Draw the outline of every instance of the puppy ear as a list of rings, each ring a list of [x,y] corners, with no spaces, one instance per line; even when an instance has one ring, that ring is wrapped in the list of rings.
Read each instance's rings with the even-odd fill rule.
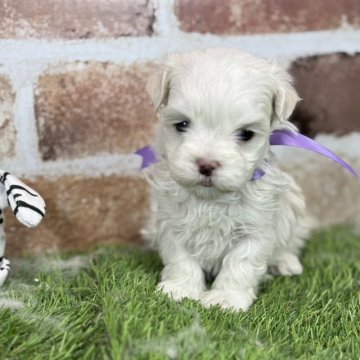
[[[146,85],[146,90],[154,105],[156,112],[157,112],[162,104],[166,104],[168,99],[169,91],[169,82],[168,71],[164,66],[155,72],[149,79]]]
[[[292,84],[292,79],[290,75],[284,70],[275,64],[272,65],[274,70],[273,74],[275,79],[276,89],[275,94],[273,100],[273,115],[271,125],[272,129],[294,128],[294,126],[287,120],[292,114],[297,103],[300,99],[297,92]]]

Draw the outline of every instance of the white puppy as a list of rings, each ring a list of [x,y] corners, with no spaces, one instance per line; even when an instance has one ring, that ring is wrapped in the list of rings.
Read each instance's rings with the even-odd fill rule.
[[[147,85],[147,90],[158,112],[159,120],[155,145],[155,149],[159,162],[148,170],[148,177],[152,185],[155,200],[153,221],[144,231],[145,237],[153,239],[164,264],[158,288],[176,300],[187,298],[200,300],[204,307],[219,304],[222,308],[247,310],[255,299],[258,285],[270,267],[275,268],[282,275],[302,274],[302,266],[298,258],[299,253],[309,232],[302,192],[291,177],[279,169],[269,149],[269,136],[274,129],[297,129],[287,121],[299,99],[288,74],[276,64],[233,49],[218,48],[170,55],[163,66],[151,77]],[[251,180],[256,169],[262,169],[266,174],[256,180]],[[211,274],[215,279],[210,289],[207,288],[205,274]]]

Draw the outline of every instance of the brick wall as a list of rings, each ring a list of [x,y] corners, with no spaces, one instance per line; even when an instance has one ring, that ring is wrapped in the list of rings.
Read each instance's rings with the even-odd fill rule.
[[[7,213],[7,230],[9,237],[8,253],[35,253],[60,249],[83,249],[100,243],[135,242],[139,240],[138,231],[147,214],[148,188],[137,169],[138,161],[132,152],[150,141],[156,118],[144,91],[145,79],[154,68],[156,62],[169,52],[217,46],[237,47],[261,56],[276,58],[293,73],[298,91],[303,100],[296,110],[293,119],[303,131],[339,153],[360,171],[360,12],[359,0],[288,1],[284,0],[208,0],[204,1],[182,0],[40,0],[36,1],[2,0],[0,8],[0,166],[22,177],[43,194],[47,202],[48,215],[41,226],[33,230],[24,229]],[[310,209],[319,219],[322,225],[341,223],[360,224],[360,184],[338,166],[319,156],[298,150],[276,149],[283,166],[294,174],[306,192]]]

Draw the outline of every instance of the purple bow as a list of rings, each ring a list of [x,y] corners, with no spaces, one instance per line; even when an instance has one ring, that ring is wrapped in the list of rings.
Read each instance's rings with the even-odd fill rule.
[[[298,133],[287,130],[276,130],[271,134],[270,139],[270,145],[284,145],[292,147],[297,147],[309,150],[318,153],[327,157],[336,162],[342,166],[350,172],[354,177],[359,178],[359,177],[353,168],[347,163],[330,150],[326,148],[310,138],[305,136]],[[142,159],[141,169],[148,167],[157,162],[156,156],[153,150],[150,146],[145,146],[134,153],[140,155]],[[266,173],[260,169],[256,169],[251,180],[255,180],[260,178]]]
[[[139,149],[134,153],[141,156],[142,158],[142,163],[140,169],[142,170],[152,165],[157,162],[157,159],[155,154],[153,150],[150,146],[146,146],[144,147]]]

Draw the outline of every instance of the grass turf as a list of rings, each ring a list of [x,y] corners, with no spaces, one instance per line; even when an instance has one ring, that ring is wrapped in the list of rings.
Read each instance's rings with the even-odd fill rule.
[[[0,308],[0,359],[221,359],[360,359],[360,328],[359,324],[360,306],[360,236],[344,228],[336,228],[314,235],[307,245],[303,258],[305,270],[303,275],[291,278],[277,277],[263,284],[258,300],[247,313],[224,312],[217,308],[205,309],[195,302],[187,300],[177,304],[154,290],[161,268],[161,263],[157,255],[137,249],[124,247],[103,247],[89,256],[88,267],[76,271],[70,265],[72,260],[66,261],[30,259],[17,260],[19,269],[13,271],[10,281],[0,291],[0,303],[10,299],[18,301]],[[68,254],[60,259],[70,258]]]

